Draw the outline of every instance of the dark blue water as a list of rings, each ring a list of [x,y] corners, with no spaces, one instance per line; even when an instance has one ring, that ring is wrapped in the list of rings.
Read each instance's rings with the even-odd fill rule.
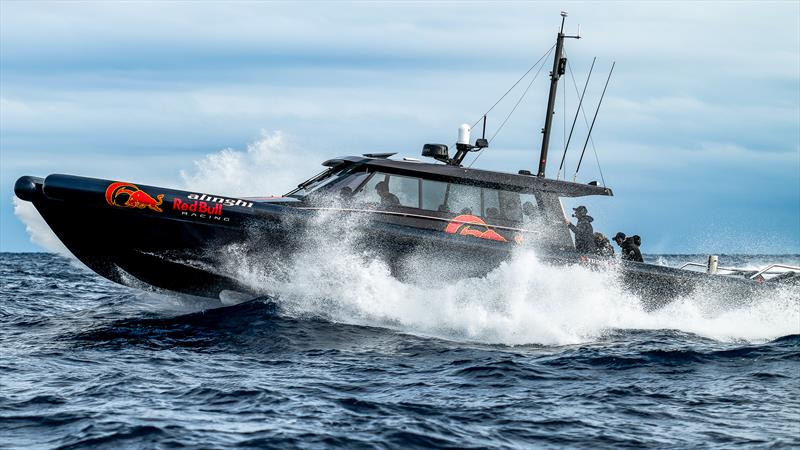
[[[386,327],[347,324],[312,315],[289,314],[280,301],[264,298],[216,309],[213,302],[162,296],[115,285],[60,257],[46,254],[1,254],[0,259],[0,448],[137,447],[330,447],[610,447],[800,447],[800,329],[777,336],[722,339],[706,337],[701,328],[676,315],[674,329],[611,329],[568,345],[530,343],[516,346],[424,337],[404,331],[401,323]],[[742,316],[731,319],[781,323],[784,318]],[[789,308],[772,313],[793,316],[800,303],[792,299]]]

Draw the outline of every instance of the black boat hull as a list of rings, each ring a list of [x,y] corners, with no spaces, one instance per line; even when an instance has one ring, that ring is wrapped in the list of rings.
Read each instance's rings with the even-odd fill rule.
[[[332,211],[280,201],[251,201],[134,184],[64,175],[51,175],[45,179],[26,177],[19,178],[15,188],[18,197],[32,202],[58,237],[75,256],[95,272],[115,282],[141,287],[141,283],[170,291],[215,298],[225,289],[256,295],[262,294],[260,286],[241,280],[232,268],[238,261],[231,261],[230,250],[233,246],[240,251],[234,258],[244,258],[261,263],[265,266],[288,259],[304,246],[335,242],[354,229],[352,244],[357,249],[385,259],[398,276],[404,276],[412,265],[418,271],[419,261],[426,261],[439,277],[481,276],[508,259],[517,244],[444,233],[444,223],[400,214],[384,214],[344,208]],[[554,264],[583,264],[601,270],[617,270],[625,286],[640,296],[649,308],[657,308],[676,297],[689,294],[699,288],[734,291],[742,301],[764,286],[745,280],[731,279],[648,264],[621,262],[579,254],[573,250],[542,249],[539,256],[544,262]],[[321,214],[335,215],[334,220],[319,219]]]

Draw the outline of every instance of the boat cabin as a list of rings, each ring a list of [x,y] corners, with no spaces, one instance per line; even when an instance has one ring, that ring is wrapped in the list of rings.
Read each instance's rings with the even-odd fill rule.
[[[322,163],[329,168],[286,194],[307,204],[323,207],[335,204],[345,209],[374,212],[411,219],[422,219],[434,227],[445,228],[453,221],[483,225],[496,231],[506,240],[520,240],[524,234],[548,232],[548,240],[557,242],[560,247],[572,246],[572,239],[564,220],[565,216],[560,197],[575,197],[593,195],[611,196],[613,191],[604,187],[536,177],[524,171],[517,174],[466,168],[447,164],[435,164],[412,160],[389,160],[390,154],[372,154],[363,156],[349,156],[329,160]]]
[[[542,242],[562,248],[574,247],[572,236],[566,223],[561,198],[597,195],[612,196],[612,190],[596,183],[583,184],[545,178],[545,172],[558,83],[567,66],[563,51],[564,39],[580,37],[564,35],[564,25],[567,14],[562,11],[561,29],[556,41],[542,143],[536,176],[526,169],[514,174],[463,167],[462,163],[468,154],[486,149],[493,138],[486,139],[487,116],[494,106],[484,113],[481,137],[470,143],[471,126],[463,123],[459,128],[455,155],[450,156],[448,146],[441,144],[425,144],[421,155],[432,158],[440,163],[431,163],[408,159],[392,160],[394,153],[370,154],[332,159],[323,163],[328,169],[300,185],[286,195],[301,201],[306,208],[338,209],[378,213],[375,217],[408,226],[506,242],[528,240],[528,234],[543,237]],[[538,62],[527,71],[523,78],[536,66]],[[539,60],[544,62],[549,51]],[[593,121],[586,142],[591,136]]]

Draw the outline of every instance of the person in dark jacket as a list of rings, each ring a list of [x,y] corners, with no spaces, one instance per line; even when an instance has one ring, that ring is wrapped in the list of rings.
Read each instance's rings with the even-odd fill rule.
[[[613,239],[621,248],[621,254],[623,259],[632,261],[643,262],[643,259],[639,247],[641,240],[639,236],[627,237],[623,232],[618,232]]]
[[[595,245],[597,249],[597,253],[604,256],[615,256],[615,251],[608,238],[603,234],[599,232],[594,232],[594,239]]]
[[[399,206],[400,202],[397,196],[389,191],[389,187],[387,181],[380,181],[375,187],[376,190],[380,198],[380,202],[382,206]]]
[[[575,241],[576,251],[587,253],[593,253],[597,251],[594,239],[594,232],[591,223],[593,219],[588,213],[586,206],[578,206],[577,208],[573,208],[574,212],[573,217],[578,218],[577,225],[572,224],[569,220],[565,220],[571,230],[575,235]]]

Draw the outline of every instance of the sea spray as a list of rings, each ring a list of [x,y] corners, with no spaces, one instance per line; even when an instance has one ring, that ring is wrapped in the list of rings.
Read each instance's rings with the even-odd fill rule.
[[[54,253],[77,260],[58,238],[32,203],[13,197],[14,213],[21,222],[25,225],[26,231],[30,237],[31,242],[50,252]]]
[[[228,148],[209,154],[194,162],[192,169],[180,169],[180,175],[184,189],[230,196],[262,196],[283,194],[294,188],[301,181],[319,171],[319,164],[327,157],[317,156],[308,149],[298,149],[279,131],[269,132],[262,130],[260,138],[246,146],[245,150],[239,150]]]
[[[676,329],[720,340],[741,340],[757,342],[800,332],[800,300],[795,289],[787,288],[776,298],[756,298],[744,305],[731,304],[725,292],[699,290],[659,310],[648,312],[642,306],[642,300],[623,289],[614,265],[601,270],[577,264],[553,266],[540,261],[533,249],[520,247],[504,262],[483,277],[444,279],[422,261],[412,282],[394,275],[390,264],[364,246],[359,230],[368,223],[364,217],[343,218],[335,212],[325,211],[318,214],[306,233],[306,245],[278,265],[272,264],[268,270],[248,259],[248,251],[241,245],[222,254],[228,268],[253,288],[273,296],[286,314],[296,317],[314,317],[341,323],[391,328],[398,331],[459,341],[514,345],[530,344],[553,345],[577,344],[596,341],[609,332],[624,329]]]

